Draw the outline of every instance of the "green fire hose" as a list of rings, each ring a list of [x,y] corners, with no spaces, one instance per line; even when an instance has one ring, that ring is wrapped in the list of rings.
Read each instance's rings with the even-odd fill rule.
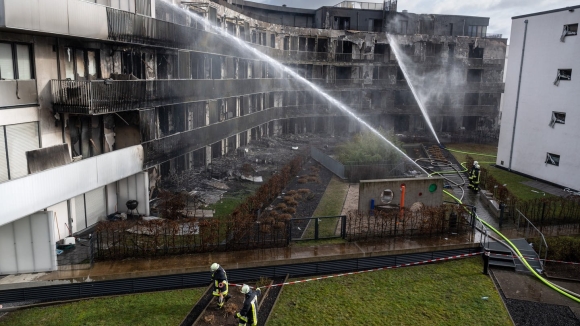
[[[509,245],[516,253],[518,257],[530,272],[537,278],[542,282],[552,289],[569,298],[579,303],[580,303],[580,298],[574,296],[562,290],[555,285],[538,274],[528,263],[523,257],[523,256],[514,244],[510,240],[497,230],[489,224],[481,219],[476,215],[475,217],[484,225],[490,229],[498,235],[509,244]],[[442,191],[450,196],[459,203],[462,204],[462,202],[457,197],[445,190]]]

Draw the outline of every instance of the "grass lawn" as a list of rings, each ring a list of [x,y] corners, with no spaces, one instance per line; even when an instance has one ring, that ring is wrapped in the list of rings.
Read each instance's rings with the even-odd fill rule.
[[[203,294],[206,288],[157,292],[86,300],[54,306],[31,308],[10,313],[0,320],[0,325],[22,326],[34,325],[53,326],[70,325],[179,325],[197,301]]]
[[[510,318],[490,278],[482,274],[482,262],[480,257],[421,266],[374,272],[285,286],[271,315],[267,326],[290,325],[512,325]],[[489,297],[485,301],[482,297]]]
[[[335,176],[333,176],[328,185],[323,196],[320,201],[313,215],[314,217],[335,216],[339,216],[341,213],[344,201],[348,192],[349,184],[345,182],[343,182]],[[334,236],[336,230],[337,224],[341,220],[338,218],[322,218],[319,223],[319,235],[322,237]],[[314,220],[311,220],[307,228],[304,233],[303,238],[314,238],[315,229]]]
[[[539,198],[545,198],[543,194],[534,192],[531,190],[538,190],[520,183],[531,179],[495,167],[491,165],[495,163],[495,158],[485,156],[469,154],[472,157],[479,162],[481,166],[487,170],[495,179],[504,184],[506,184],[507,189],[518,198],[523,201]],[[447,147],[450,149],[473,153],[479,153],[489,155],[496,155],[497,151],[497,147],[492,145],[484,145],[478,144],[462,143],[460,144],[451,144]],[[450,151],[450,152],[460,163],[466,161],[466,154]],[[552,195],[546,194],[547,197]]]

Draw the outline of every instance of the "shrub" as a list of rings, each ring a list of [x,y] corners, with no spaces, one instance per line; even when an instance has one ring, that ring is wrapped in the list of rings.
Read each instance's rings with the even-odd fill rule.
[[[288,206],[297,206],[298,204],[298,202],[293,199],[291,200],[290,200],[286,202]]]
[[[271,225],[269,224],[261,224],[260,227],[260,232],[265,233],[270,233],[271,231]]]
[[[291,190],[287,192],[286,195],[293,196],[298,193],[297,192],[296,190]]]
[[[279,203],[276,207],[276,209],[282,210],[286,208],[288,206],[284,203]]]
[[[310,189],[302,188],[300,189],[298,189],[298,193],[305,194],[307,194],[311,192]]]
[[[296,181],[300,184],[304,184],[308,182],[307,178],[300,178]]]
[[[284,209],[283,212],[287,213],[292,214],[296,213],[296,209],[293,207],[288,207]]]
[[[296,194],[292,197],[296,200],[301,200],[302,198],[303,197],[298,194]]]
[[[278,220],[281,221],[287,221],[291,219],[292,219],[292,215],[288,214],[281,214],[278,216]]]
[[[284,229],[286,224],[284,222],[280,221],[273,223],[273,228],[277,230]]]

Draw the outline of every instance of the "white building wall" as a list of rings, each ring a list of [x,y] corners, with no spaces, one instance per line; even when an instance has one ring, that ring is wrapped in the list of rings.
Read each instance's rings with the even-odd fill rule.
[[[576,189],[580,188],[580,175],[577,171],[580,166],[580,146],[578,142],[580,138],[580,113],[577,106],[580,101],[580,62],[577,57],[580,52],[580,36],[567,36],[564,43],[559,40],[565,24],[580,23],[580,10],[573,11],[563,10],[561,11],[513,19],[510,40],[510,58],[507,70],[497,161],[498,166],[509,168],[511,155],[511,169],[541,179],[567,187]],[[513,149],[511,153],[511,147],[525,24],[524,20],[528,20],[528,26],[521,79],[519,102]],[[568,81],[560,81],[559,87],[554,85],[558,69],[572,69],[572,79]],[[549,127],[552,111],[566,112],[566,123]],[[544,164],[547,152],[561,155],[559,166]]]

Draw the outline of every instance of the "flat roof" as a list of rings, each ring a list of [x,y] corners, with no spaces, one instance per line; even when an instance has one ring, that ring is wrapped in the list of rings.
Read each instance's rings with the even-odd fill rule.
[[[541,15],[546,14],[563,11],[568,10],[572,10],[580,8],[580,5],[576,5],[578,6],[571,6],[557,9],[545,11],[534,13],[524,15],[516,16],[512,17],[512,19],[516,19],[528,17]]]

